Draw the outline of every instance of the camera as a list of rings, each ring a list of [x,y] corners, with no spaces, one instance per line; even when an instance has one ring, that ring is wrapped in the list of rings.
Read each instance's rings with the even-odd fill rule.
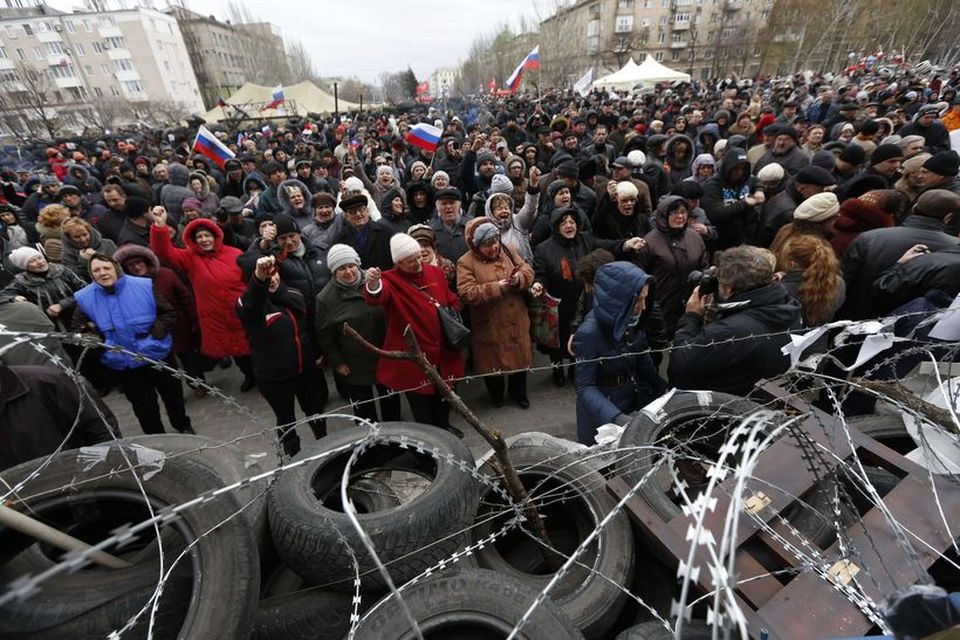
[[[699,291],[700,297],[717,294],[718,290],[718,286],[717,267],[712,266],[702,271],[698,270],[694,270],[688,275],[687,282],[693,287],[699,287]]]

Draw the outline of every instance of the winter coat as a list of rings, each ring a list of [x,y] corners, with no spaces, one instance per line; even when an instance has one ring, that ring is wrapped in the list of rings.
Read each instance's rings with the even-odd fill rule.
[[[114,286],[109,289],[95,283],[88,284],[75,295],[79,309],[74,318],[74,327],[80,329],[89,321],[103,337],[104,343],[109,346],[118,346],[128,351],[157,360],[163,360],[171,351],[173,339],[170,331],[175,323],[175,311],[157,292],[151,279],[125,275],[121,274]],[[120,371],[139,368],[150,364],[127,353],[107,349],[100,356],[101,363],[109,369]]]
[[[609,250],[619,259],[622,255],[623,240],[607,240],[596,238],[590,233],[578,230],[573,239],[567,239],[560,235],[557,229],[562,218],[572,210],[568,206],[555,209],[551,217],[553,233],[550,239],[536,247],[534,254],[534,263],[535,281],[541,283],[549,294],[560,300],[558,312],[560,344],[565,345],[569,336],[570,327],[579,297],[583,289],[583,282],[577,275],[577,262],[584,256],[595,249],[601,248]]]
[[[448,228],[438,216],[430,221],[429,225],[435,233],[436,239],[436,251],[455,264],[468,250],[465,238],[465,227],[467,221],[461,213],[455,224]]]
[[[75,244],[68,234],[64,233],[62,237],[62,247],[61,264],[73,272],[86,282],[90,282],[89,261],[80,256],[81,249]],[[94,228],[90,228],[90,247],[97,253],[113,256],[117,248],[113,241],[102,237],[101,233]]]
[[[196,347],[196,338],[199,324],[195,300],[193,294],[180,277],[171,269],[161,266],[158,257],[148,248],[128,244],[117,250],[113,258],[122,265],[130,258],[139,257],[143,259],[147,267],[147,276],[153,280],[155,290],[174,308],[176,320],[171,331],[173,338],[172,352],[178,354],[191,351]]]
[[[385,191],[380,201],[381,223],[394,233],[405,233],[410,226],[406,214],[402,213],[398,215],[393,213],[391,203],[394,198],[398,196],[404,198],[404,192],[398,187],[393,187]]]
[[[315,247],[301,235],[301,250],[290,254],[280,249],[276,241],[266,250],[262,249],[259,240],[252,243],[244,254],[237,259],[238,265],[247,273],[254,273],[257,259],[267,256],[276,256],[281,281],[289,287],[298,290],[306,300],[313,301],[330,279],[331,275],[325,263],[324,257],[319,249]],[[312,318],[312,306],[307,312]]]
[[[533,226],[538,201],[539,189],[532,191],[528,189],[525,195],[524,203],[520,210],[503,220],[495,219],[492,213],[490,196],[486,201],[484,207],[485,218],[497,226],[501,233],[501,243],[507,246],[520,256],[522,260],[528,264],[532,263],[533,253],[530,243],[530,232]],[[469,240],[466,241],[469,247]]]
[[[749,393],[757,381],[782,374],[789,367],[789,359],[780,349],[791,341],[788,332],[802,328],[800,305],[778,282],[735,295],[719,304],[717,319],[705,325],[702,316],[686,312],[681,318],[674,338],[668,370],[670,384],[682,389],[719,391],[743,396]],[[765,334],[778,333],[772,337]]]
[[[13,332],[27,332],[50,333],[56,331],[54,324],[39,307],[29,302],[16,302],[12,300],[0,301],[0,325]],[[5,348],[16,340],[13,335],[0,336],[0,365],[49,365],[54,366],[49,355],[39,352],[32,347],[33,341]],[[59,357],[67,363],[67,356],[59,338],[48,337],[36,341],[44,347],[49,353]]]
[[[764,203],[760,217],[755,241],[757,246],[764,247],[770,247],[779,230],[784,226],[792,222],[795,209],[803,201],[803,197],[796,189],[792,181],[786,188],[772,197]]]
[[[707,261],[706,248],[702,239],[694,230],[687,226],[680,230],[670,229],[668,223],[668,209],[673,203],[683,199],[678,196],[665,196],[657,207],[656,228],[644,236],[646,245],[637,255],[636,261],[653,280],[654,286],[652,292],[662,311],[668,334],[672,335],[683,311],[687,295],[693,290],[688,283],[688,276],[693,270],[705,268]]]
[[[634,237],[643,237],[651,230],[649,214],[645,215],[639,199],[634,208],[632,215],[628,216],[621,214],[614,198],[610,198],[605,195],[604,201],[606,205],[600,207],[591,221],[592,232],[599,238],[614,240],[622,240]]]
[[[189,182],[195,179],[200,179],[203,184],[199,194],[191,190],[191,196],[197,198],[201,203],[201,211],[204,216],[214,217],[219,209],[219,197],[211,191],[209,181],[206,173],[199,171],[194,171],[189,174],[188,187],[189,189]]]
[[[306,226],[313,222],[313,216],[312,195],[307,186],[300,179],[289,179],[282,182],[277,191],[277,197],[282,208],[282,212],[292,217],[297,223],[301,230]],[[304,196],[304,204],[301,210],[295,210],[290,202],[286,189],[292,186],[299,187]]]
[[[849,198],[842,203],[834,224],[834,234],[831,239],[831,243],[838,257],[842,259],[847,249],[860,234],[871,229],[886,228],[894,226],[894,220],[892,215],[878,208],[872,206],[862,201],[858,198]]]
[[[954,297],[960,290],[960,244],[935,252],[919,256],[905,263],[896,263],[882,273],[875,281],[874,285],[878,296],[881,309],[885,311],[896,307],[933,290],[940,290]]]
[[[831,303],[829,314],[817,323],[810,322],[805,311],[799,297],[799,291],[803,281],[803,270],[798,269],[786,271],[781,278],[780,283],[789,294],[801,304],[801,316],[805,327],[817,326],[815,324],[825,324],[832,321],[837,311],[842,305],[846,298],[846,287],[844,281],[838,276],[839,280],[837,290]]]
[[[919,121],[915,120],[900,128],[896,133],[902,137],[909,135],[919,135],[924,137],[925,141],[925,146],[932,155],[942,151],[947,151],[951,149],[950,137],[947,128],[942,122],[935,120],[929,125],[925,127],[920,125]]]
[[[405,190],[408,209],[407,218],[409,225],[420,224],[426,224],[432,216],[435,209],[434,195],[433,190],[427,182],[421,181],[413,181],[407,185]],[[414,193],[423,191],[427,197],[425,205],[421,208],[414,207]],[[452,173],[449,175],[456,175]]]
[[[533,283],[534,271],[515,251],[504,245],[495,259],[489,259],[481,254],[473,241],[473,232],[487,220],[480,218],[469,222],[466,231],[467,243],[470,250],[459,259],[457,266],[457,290],[463,304],[470,307],[474,370],[478,373],[505,372],[528,369],[532,364],[532,345],[530,337],[530,321],[524,293]],[[516,267],[519,278],[518,287],[501,288],[499,281],[510,277]]]
[[[428,294],[442,306],[447,306],[460,310],[459,298],[448,288],[442,269],[424,264],[420,273],[411,274],[394,269],[383,271],[379,289],[374,294],[364,285],[364,294],[368,304],[384,307],[386,319],[386,334],[382,349],[406,351],[408,347],[402,332],[410,326],[424,355],[436,367],[443,379],[462,378],[464,371],[464,361],[462,352],[445,348],[438,312],[434,304],[424,293]],[[423,395],[432,395],[438,392],[417,364],[411,361],[381,358],[377,367],[377,381],[393,390],[403,390]]]
[[[668,141],[666,149],[666,163],[670,168],[670,178],[671,184],[675,185],[681,181],[693,175],[693,162],[695,159],[696,150],[693,142],[687,135],[679,134],[674,136]],[[682,160],[675,157],[675,146],[678,141],[685,141],[688,146],[686,155]]]
[[[366,276],[361,270],[359,287],[349,287],[331,279],[316,298],[315,311],[315,325],[321,352],[332,370],[343,364],[350,366],[351,374],[344,379],[349,385],[368,386],[376,384],[376,372],[379,358],[354,341],[343,334],[343,326],[346,322],[370,343],[380,347],[383,343],[386,331],[384,308],[367,304],[364,297],[362,280]]]
[[[750,168],[744,151],[738,148],[728,149],[719,164],[717,173],[703,184],[704,195],[701,200],[701,205],[718,233],[718,250],[736,246],[753,237],[753,230],[757,224],[758,212],[756,207],[747,205],[743,199],[752,193],[755,179],[750,176]],[[743,174],[740,180],[735,183],[731,182],[730,173],[738,165],[743,167]]]
[[[374,267],[384,270],[389,269],[393,266],[389,240],[394,233],[380,221],[371,220],[362,229],[359,233],[351,225],[344,223],[340,232],[333,240],[331,244],[345,244],[352,247],[359,254],[363,269]]]
[[[189,279],[196,297],[198,316],[201,334],[201,351],[204,355],[218,359],[230,356],[241,356],[249,354],[249,348],[239,320],[234,311],[236,301],[246,288],[242,278],[242,271],[235,261],[242,253],[237,249],[223,245],[223,234],[216,223],[203,217],[190,223],[185,230],[183,236],[184,249],[174,247],[167,227],[150,226],[150,247],[161,261],[185,273]],[[213,233],[215,240],[214,251],[202,252],[193,239],[194,232],[201,227]]]
[[[630,318],[637,294],[648,281],[648,276],[640,269],[626,262],[615,262],[603,266],[596,274],[592,309],[574,335],[573,346],[577,359],[574,378],[577,397],[576,408],[578,440],[585,444],[593,444],[597,429],[601,425],[619,420],[624,424],[626,415],[639,410],[661,394],[664,386],[649,354],[641,353],[648,348],[646,336],[639,326],[629,327]],[[624,356],[628,353],[640,355]]]
[[[842,260],[842,269],[847,291],[847,299],[838,313],[839,318],[857,320],[878,317],[881,307],[874,288],[874,282],[881,273],[896,263],[906,250],[916,244],[924,244],[933,252],[960,244],[960,239],[944,233],[942,223],[938,220],[918,215],[909,215],[900,227],[875,229],[861,233],[847,249]]]
[[[38,366],[0,366],[0,424],[5,425],[0,431],[0,471],[24,462],[52,454],[59,447],[74,449],[110,441],[121,435],[114,415],[85,381],[87,395],[82,396],[76,382],[65,372],[58,367]]]
[[[169,224],[176,226],[182,216],[182,201],[188,197],[195,197],[194,193],[188,186],[190,171],[186,166],[178,163],[171,163],[168,167],[168,183],[160,189],[160,204],[167,210]]]
[[[764,167],[773,163],[779,163],[783,168],[786,176],[791,177],[795,176],[800,170],[810,164],[810,155],[797,145],[793,145],[787,152],[778,154],[774,152],[772,147],[758,160],[754,167],[754,176]]]
[[[246,289],[236,302],[236,312],[242,324],[249,344],[254,375],[260,381],[283,381],[293,379],[305,372],[315,369],[316,357],[312,340],[308,338],[310,328],[307,319],[307,304],[302,294],[282,283],[276,292],[269,293],[269,280],[262,282],[253,275]]]
[[[58,304],[63,308],[57,318],[51,318],[60,331],[70,327],[70,316],[76,304],[74,294],[87,284],[75,274],[59,264],[49,264],[47,273],[39,274],[24,271],[16,275],[14,279],[0,295],[4,299],[9,299],[19,295],[38,306],[45,314],[48,307],[54,304]]]

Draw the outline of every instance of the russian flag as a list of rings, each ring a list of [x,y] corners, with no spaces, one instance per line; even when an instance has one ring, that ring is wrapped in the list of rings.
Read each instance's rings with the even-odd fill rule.
[[[216,100],[216,106],[222,108],[227,106],[226,102],[222,97],[218,96]]]
[[[406,134],[405,139],[408,143],[428,151],[435,151],[439,145],[442,132],[442,130],[432,125],[424,123],[417,123]]]
[[[221,169],[228,159],[235,157],[234,153],[214,136],[206,127],[200,125],[192,148],[198,153],[208,158],[217,164]]]
[[[537,45],[521,62],[506,81],[506,87],[515,93],[521,81],[524,71],[529,70],[537,70],[540,68],[539,55],[539,45]]]
[[[278,85],[274,90],[272,94],[272,101],[265,106],[264,109],[275,109],[279,106],[284,103],[285,99],[282,85]]]

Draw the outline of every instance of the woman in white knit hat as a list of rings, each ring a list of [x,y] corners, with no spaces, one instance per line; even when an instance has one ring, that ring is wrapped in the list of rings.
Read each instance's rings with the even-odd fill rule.
[[[74,273],[61,265],[48,263],[42,253],[33,247],[21,247],[9,253],[8,260],[21,271],[0,295],[4,299],[24,300],[36,304],[54,323],[59,331],[66,331],[70,326],[70,317],[76,305],[74,294],[87,284]]]
[[[380,421],[396,421],[401,419],[400,399],[399,395],[388,395],[387,387],[376,382],[378,358],[353,340],[343,337],[343,324],[348,323],[370,343],[379,346],[383,344],[386,328],[385,314],[382,308],[366,304],[363,291],[365,272],[361,267],[360,257],[352,247],[344,244],[335,244],[328,250],[326,260],[333,277],[316,297],[316,326],[319,345],[329,366],[333,368],[336,387],[342,398],[350,401],[355,415],[373,421],[379,421],[373,390],[375,386],[380,396]]]
[[[829,243],[834,234],[833,227],[840,208],[837,196],[832,192],[826,191],[811,196],[799,204],[793,213],[793,222],[782,227],[776,235],[770,247],[772,253],[777,254],[786,241],[793,237],[801,235],[814,235]]]
[[[367,269],[365,276],[365,297],[369,304],[384,308],[386,315],[386,333],[383,349],[406,351],[408,347],[403,334],[406,327],[410,326],[423,353],[445,379],[461,378],[464,373],[463,352],[445,347],[437,306],[445,306],[460,310],[459,298],[448,288],[442,269],[422,262],[420,244],[410,235],[399,233],[389,239],[394,268],[382,272],[376,268]],[[416,422],[430,424],[459,433],[449,422],[449,405],[415,362],[382,358],[377,367],[377,381],[394,391],[404,391]]]

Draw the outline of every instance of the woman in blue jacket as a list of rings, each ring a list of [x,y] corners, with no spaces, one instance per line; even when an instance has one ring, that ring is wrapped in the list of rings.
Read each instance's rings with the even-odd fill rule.
[[[658,374],[649,353],[641,353],[649,349],[641,321],[647,304],[649,277],[642,269],[628,262],[618,261],[604,265],[597,271],[594,282],[593,307],[574,335],[573,346],[577,359],[575,374],[577,429],[579,442],[593,445],[598,427],[608,423],[623,425],[629,421],[629,414],[637,411],[660,395],[666,387]]]

